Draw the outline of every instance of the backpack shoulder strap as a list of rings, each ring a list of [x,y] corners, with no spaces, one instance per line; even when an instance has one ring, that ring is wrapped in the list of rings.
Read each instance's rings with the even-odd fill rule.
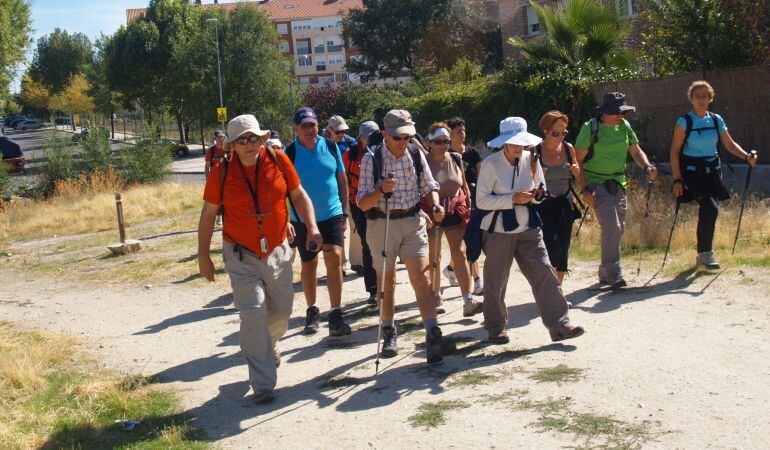
[[[564,146],[565,144],[566,154],[566,160],[569,165],[573,164],[572,152],[574,151],[573,146],[569,143],[565,141],[563,141]]]
[[[451,158],[464,174],[464,167],[462,162],[462,158],[460,154],[452,151],[449,152]]]
[[[408,150],[412,158],[414,166],[418,184],[419,187],[419,181],[421,177],[423,170],[422,160],[421,155],[421,151],[416,147],[409,147]]]
[[[226,157],[221,159],[220,166],[221,171],[220,178],[220,205],[223,205],[223,197],[226,179],[228,174],[229,162]]]
[[[382,144],[376,146],[373,150],[372,162],[373,174],[373,184],[375,187],[381,178],[382,172],[382,160],[383,156],[382,151]]]
[[[296,146],[294,142],[290,143],[285,149],[285,152],[291,162],[293,163],[295,162],[296,154]]]
[[[591,134],[589,146],[587,150],[587,154],[583,160],[583,164],[593,158],[595,149],[595,145],[599,139],[599,117],[592,117],[589,121],[590,130]]]
[[[685,137],[683,142],[682,149],[686,148],[688,140],[692,132],[693,128],[693,122],[692,118],[689,113],[680,116],[684,119],[685,123]]]

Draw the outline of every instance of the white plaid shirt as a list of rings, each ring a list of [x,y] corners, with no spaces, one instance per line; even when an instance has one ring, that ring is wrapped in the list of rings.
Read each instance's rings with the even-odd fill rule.
[[[439,184],[435,181],[429,168],[425,156],[419,152],[423,168],[421,178],[418,183],[411,155],[407,148],[400,158],[396,158],[387,148],[383,141],[382,147],[383,163],[381,167],[382,171],[380,181],[387,176],[387,173],[392,172],[398,181],[390,201],[390,208],[399,210],[412,208],[419,202],[421,197],[425,196],[439,189]],[[375,187],[373,173],[373,152],[366,152],[360,164],[360,173],[358,193],[356,199],[358,204],[363,197],[372,193],[379,188],[379,183]],[[385,210],[385,201],[384,197],[377,203],[376,207],[383,211]]]

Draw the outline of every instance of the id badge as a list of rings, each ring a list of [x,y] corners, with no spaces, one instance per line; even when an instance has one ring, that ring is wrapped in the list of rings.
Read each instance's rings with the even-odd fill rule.
[[[268,249],[268,242],[266,238],[267,237],[262,236],[260,240],[260,244],[261,250],[263,253],[267,253]]]

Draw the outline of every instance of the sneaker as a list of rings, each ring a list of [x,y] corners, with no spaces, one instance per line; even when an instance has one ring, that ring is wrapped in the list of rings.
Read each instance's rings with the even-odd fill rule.
[[[488,341],[492,344],[499,345],[504,345],[509,343],[510,339],[508,335],[505,331],[501,331],[497,333],[489,333],[489,337]]]
[[[370,293],[368,299],[367,298],[367,303],[368,305],[376,307],[377,305],[377,299],[378,295],[375,291],[374,293]]]
[[[265,404],[270,403],[275,400],[275,393],[271,390],[264,390],[257,392],[255,392],[254,396],[254,400],[256,404]]]
[[[446,312],[444,308],[440,307],[443,305],[443,299],[439,293],[435,293],[434,295],[434,299],[436,307],[436,313],[439,314],[443,314]]]
[[[274,348],[274,359],[276,368],[280,367],[281,363],[281,356],[277,349]]]
[[[319,326],[320,313],[319,309],[315,306],[310,306],[306,312],[306,323],[304,329],[304,334],[313,334],[317,333]]]
[[[427,363],[431,364],[441,362],[443,359],[443,348],[444,346],[442,336],[442,332],[440,328],[436,326],[429,331],[426,336],[426,341]]]
[[[475,278],[474,281],[474,287],[472,293],[473,295],[477,295],[478,296],[483,295],[483,291],[484,287],[483,280],[482,278]]]
[[[444,277],[448,279],[450,283],[450,286],[458,286],[459,284],[454,271],[451,266],[447,265],[443,270],[442,272],[444,276]]]
[[[329,331],[329,335],[332,337],[336,337],[348,335],[352,333],[351,327],[345,322],[342,313],[341,309],[335,309],[329,313],[328,321]]]
[[[716,260],[713,250],[708,252],[703,252],[698,254],[696,261],[696,265],[699,264],[705,266],[709,270],[717,270],[721,268],[720,264]]]
[[[569,301],[566,301],[566,302],[568,309],[572,309],[573,307],[573,303]]]
[[[477,314],[482,312],[483,308],[483,303],[472,299],[463,305],[463,317],[470,317]]]
[[[383,338],[383,342],[381,352],[381,356],[384,358],[388,358],[395,357],[398,353],[397,336],[397,332],[394,326],[384,326],[382,329]]]
[[[623,288],[623,287],[627,286],[627,281],[626,283],[625,279],[621,276],[614,281],[610,283],[609,282],[609,287],[614,290],[617,289]]]
[[[563,324],[562,324],[557,328],[553,330],[550,330],[550,336],[553,342],[557,342],[563,340],[575,338],[583,334],[584,334],[584,329],[579,326],[574,326],[568,322]]]

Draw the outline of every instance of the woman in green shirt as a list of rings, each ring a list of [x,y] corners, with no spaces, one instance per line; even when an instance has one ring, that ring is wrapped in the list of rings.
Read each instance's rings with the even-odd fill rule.
[[[638,144],[638,139],[630,125],[623,117],[623,113],[636,108],[626,104],[626,95],[617,92],[605,94],[599,110],[599,116],[588,121],[581,128],[575,144],[578,163],[581,169],[577,176],[583,198],[586,204],[593,209],[601,228],[601,264],[598,272],[599,282],[615,289],[623,287],[627,284],[623,277],[620,262],[620,247],[627,207],[626,184],[626,162],[628,154],[646,171],[650,180],[654,180],[658,173]]]

